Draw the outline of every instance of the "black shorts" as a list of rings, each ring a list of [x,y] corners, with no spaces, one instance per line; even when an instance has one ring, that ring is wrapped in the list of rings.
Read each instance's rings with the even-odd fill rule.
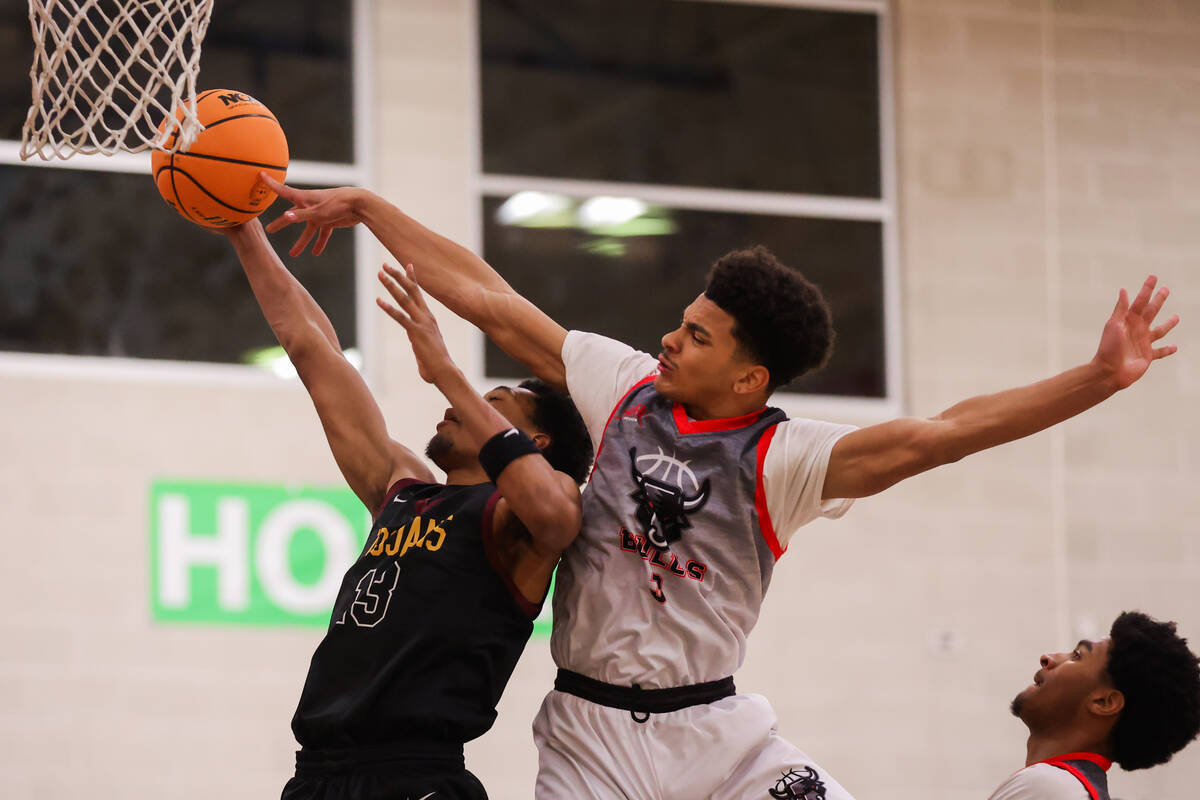
[[[416,747],[390,745],[377,748],[358,748],[343,750],[298,750],[296,773],[284,787],[280,800],[487,800],[487,793],[479,780],[464,767],[461,746],[447,748],[423,744]]]

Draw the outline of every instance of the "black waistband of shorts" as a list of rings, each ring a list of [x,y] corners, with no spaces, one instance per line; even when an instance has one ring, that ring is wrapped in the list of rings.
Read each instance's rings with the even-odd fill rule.
[[[465,768],[462,744],[420,740],[414,740],[345,748],[306,748],[296,751],[296,775],[303,776],[342,773],[376,765],[390,764],[434,767],[449,770]]]
[[[555,681],[555,689],[601,705],[643,714],[656,714],[667,713],[698,705],[710,703],[735,694],[736,690],[732,676],[714,681],[685,686],[655,689],[644,689],[636,684],[630,687],[608,684],[565,669],[559,669]]]

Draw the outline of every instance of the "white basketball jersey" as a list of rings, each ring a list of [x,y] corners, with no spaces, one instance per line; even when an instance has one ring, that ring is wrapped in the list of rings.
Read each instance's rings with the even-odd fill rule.
[[[731,675],[743,661],[747,636],[756,622],[779,550],[767,516],[760,469],[776,425],[786,418],[782,411],[769,408],[735,419],[690,421],[681,407],[657,393],[650,376],[632,388],[616,406],[602,435],[591,480],[583,495],[583,530],[563,555],[556,577],[552,652],[558,666],[613,684],[660,688],[707,682]]]

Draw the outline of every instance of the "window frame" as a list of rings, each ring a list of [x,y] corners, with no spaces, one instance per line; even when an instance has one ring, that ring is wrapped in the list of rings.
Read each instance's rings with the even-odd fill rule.
[[[163,384],[183,383],[212,385],[273,386],[283,383],[280,378],[254,365],[148,358],[0,351],[0,377],[43,377],[77,379],[95,379]],[[355,125],[351,144],[353,160],[349,163],[294,160],[289,162],[288,181],[327,186],[368,185],[373,174],[374,113],[374,48],[371,0],[351,0],[352,87],[351,100]],[[75,155],[68,159],[19,159],[21,141],[0,139],[0,165],[31,168],[66,169],[143,175],[147,181],[151,181],[150,152],[119,153],[112,155]],[[353,266],[356,346],[363,356],[363,372],[369,375],[370,356],[374,353],[373,296],[365,287],[372,286],[373,238],[363,226],[355,227],[355,257]],[[164,203],[163,214],[174,213]]]
[[[509,195],[524,189],[582,196],[622,194],[673,207],[733,213],[759,213],[879,222],[882,226],[884,342],[884,398],[867,398],[854,396],[775,393],[770,402],[792,416],[831,417],[866,423],[897,417],[904,410],[903,357],[896,171],[893,43],[891,10],[887,0],[673,0],[679,2],[739,4],[873,14],[877,19],[878,86],[879,90],[881,195],[878,199],[648,184],[489,174],[483,171],[482,78],[479,26],[481,0],[471,0],[467,17],[471,45],[470,86],[469,228],[471,249],[482,256],[484,228],[482,206],[484,197]],[[485,336],[476,330],[469,374],[472,383],[480,388],[517,376],[487,376],[485,361]]]

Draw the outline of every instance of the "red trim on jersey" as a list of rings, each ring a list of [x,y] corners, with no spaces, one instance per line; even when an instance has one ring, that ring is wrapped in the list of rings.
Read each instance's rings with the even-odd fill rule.
[[[1043,762],[1066,771],[1073,775],[1081,783],[1088,793],[1091,800],[1100,800],[1098,791],[1095,788],[1082,772],[1072,765],[1064,762],[1060,762],[1052,760],[1048,760]]]
[[[373,516],[376,520],[383,511],[387,504],[391,502],[401,489],[409,485],[423,482],[415,478],[403,478],[396,481],[388,490],[383,500]]]
[[[1046,759],[1045,763],[1061,761],[1076,761],[1080,760],[1092,762],[1106,771],[1110,769],[1113,762],[1109,759],[1099,754],[1088,752],[1074,752],[1056,756],[1050,759]]]
[[[714,432],[727,431],[748,426],[753,423],[766,411],[766,407],[750,413],[736,417],[708,420],[690,420],[682,404],[676,403],[673,408],[673,415],[678,431],[682,434],[709,433]]]
[[[636,383],[618,400],[610,414],[602,430],[601,437],[599,441],[591,469],[588,476],[590,481],[591,475],[594,471],[603,450],[604,436],[608,428],[618,411],[627,399],[634,391],[648,383],[653,381],[657,376],[657,371],[647,376]]]
[[[764,538],[776,560],[786,551],[786,547],[781,547],[771,521],[766,500],[763,476],[763,469],[766,455],[771,441],[777,429],[777,425],[774,425],[764,431],[757,444],[755,503],[760,529]]]
[[[1095,753],[1078,752],[1065,754],[1044,760],[1037,763],[1045,763],[1064,770],[1073,775],[1084,787],[1092,800],[1099,800],[1098,790],[1092,785],[1090,781],[1078,768],[1067,762],[1081,760],[1092,762],[1106,771],[1111,767],[1112,761]]]
[[[501,578],[515,603],[522,612],[532,619],[539,615],[541,608],[541,603],[535,604],[528,600],[515,585],[510,574],[499,562],[494,549],[494,522],[495,508],[501,497],[501,493],[496,489],[487,501],[483,510],[481,524],[481,534],[485,555],[494,572]]]

